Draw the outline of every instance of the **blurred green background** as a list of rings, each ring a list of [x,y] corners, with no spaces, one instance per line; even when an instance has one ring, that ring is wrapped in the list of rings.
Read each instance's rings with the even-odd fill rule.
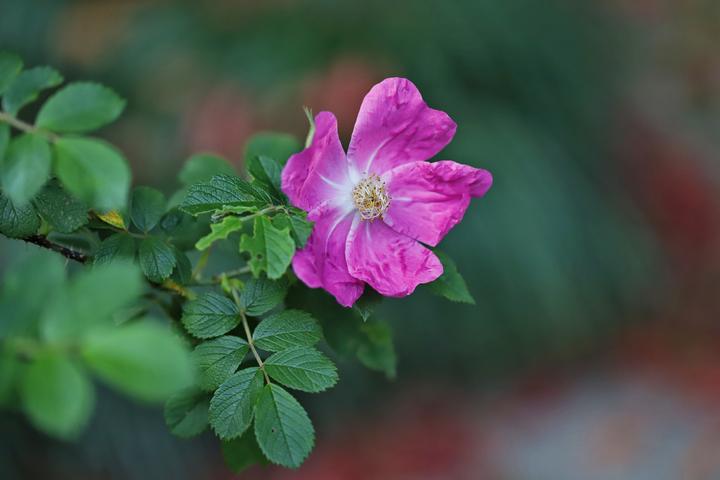
[[[327,395],[305,399],[318,427],[319,449],[308,465],[295,472],[251,471],[251,478],[595,478],[588,474],[566,475],[559,464],[534,477],[515,472],[480,447],[460,456],[451,455],[466,438],[446,425],[459,425],[473,437],[483,428],[477,417],[504,413],[486,399],[519,395],[532,405],[539,394],[527,384],[550,390],[593,377],[599,371],[615,375],[649,364],[654,375],[689,358],[712,364],[719,308],[716,297],[720,252],[719,161],[720,62],[716,52],[720,7],[713,0],[681,2],[655,0],[571,1],[504,0],[392,1],[112,1],[0,0],[0,47],[23,54],[27,65],[51,64],[69,79],[93,79],[111,86],[129,101],[125,116],[102,133],[124,151],[132,164],[135,182],[173,191],[177,171],[191,152],[216,151],[241,168],[244,140],[257,131],[278,130],[304,137],[307,126],[301,106],[334,111],[346,146],[362,98],[373,84],[391,75],[411,78],[431,106],[448,112],[458,124],[457,137],[439,156],[491,170],[496,182],[486,197],[472,204],[464,220],[440,246],[455,259],[478,305],[452,305],[422,288],[410,299],[385,301],[377,314],[392,323],[397,346],[398,380],[391,382],[350,362],[341,364],[341,383]],[[212,438],[186,442],[171,439],[159,414],[104,392],[90,430],[76,445],[52,444],[14,417],[3,421],[1,439],[3,478],[227,478]],[[321,447],[329,439],[355,438],[366,451],[377,436],[397,439],[383,444],[390,452],[365,454],[365,466]],[[0,240],[0,263],[30,247]],[[418,449],[396,447],[403,441],[420,441],[406,432],[415,430],[430,443]],[[423,448],[444,461],[428,464]],[[468,407],[441,419],[455,403]],[[702,388],[720,378],[710,375],[698,381]],[[377,425],[376,433],[359,434],[366,425]],[[693,388],[672,384],[683,393]]]

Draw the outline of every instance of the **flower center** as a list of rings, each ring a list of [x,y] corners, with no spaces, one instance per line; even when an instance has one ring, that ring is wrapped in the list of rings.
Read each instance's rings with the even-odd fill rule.
[[[375,174],[371,174],[360,181],[352,190],[352,197],[355,206],[364,220],[372,220],[383,215],[389,206],[390,201],[390,197],[387,192],[385,182],[381,180],[379,176]]]

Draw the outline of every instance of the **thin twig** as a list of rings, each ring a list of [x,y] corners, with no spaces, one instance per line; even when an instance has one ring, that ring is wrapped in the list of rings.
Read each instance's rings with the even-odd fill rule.
[[[59,137],[53,133],[36,127],[21,120],[5,112],[0,111],[0,122],[6,123],[19,130],[26,133],[30,133],[42,136],[52,142],[56,141]]]
[[[255,347],[254,342],[245,313],[242,310],[238,294],[237,289],[233,288],[232,291],[233,298],[240,311],[240,316],[249,347],[258,365],[264,376],[266,383],[270,385],[270,380],[265,368],[264,363],[261,358]]]
[[[67,247],[51,242],[46,236],[40,235],[31,235],[31,236],[20,238],[24,241],[58,253],[71,260],[84,264],[89,260],[88,256],[82,253]]]

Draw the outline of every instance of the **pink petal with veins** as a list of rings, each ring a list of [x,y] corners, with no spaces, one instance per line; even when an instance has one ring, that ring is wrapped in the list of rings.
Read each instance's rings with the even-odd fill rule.
[[[356,122],[348,150],[348,160],[362,174],[373,173],[381,174],[404,163],[427,160],[435,155],[451,141],[456,131],[456,123],[444,112],[429,108],[413,83],[404,78],[388,78],[373,87],[363,100]]]

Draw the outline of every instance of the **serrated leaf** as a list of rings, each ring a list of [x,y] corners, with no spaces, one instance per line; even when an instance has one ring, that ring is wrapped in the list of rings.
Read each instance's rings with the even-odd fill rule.
[[[78,82],[69,84],[51,96],[43,106],[37,116],[36,123],[38,127],[61,133],[80,133],[94,130],[112,122],[118,118],[124,109],[126,102],[111,89],[98,84],[85,82]]]
[[[211,391],[215,389],[237,370],[249,350],[247,342],[239,337],[231,336],[223,336],[218,338],[204,342],[196,346],[192,354],[193,360],[198,370],[198,380],[200,388]]]
[[[180,284],[185,285],[189,284],[192,280],[192,265],[187,255],[174,246],[173,250],[176,261],[176,266],[171,277]]]
[[[172,395],[192,384],[194,379],[194,369],[190,357],[190,353],[184,343],[173,331],[158,324],[145,321],[95,331],[83,339],[81,346],[81,356],[97,376],[112,386],[127,394],[147,402],[165,401]]]
[[[37,99],[40,92],[46,89],[54,87],[60,84],[64,79],[55,69],[45,66],[28,69],[22,72],[14,78],[5,92],[3,99],[3,110],[15,116],[21,108]]]
[[[140,231],[148,232],[154,228],[159,222],[166,211],[167,201],[163,193],[153,188],[143,186],[139,186],[133,190],[131,203],[130,216],[133,223]]]
[[[140,265],[143,272],[148,279],[154,282],[159,283],[166,279],[171,275],[176,263],[176,259],[172,248],[160,237],[150,236],[143,239],[140,244],[138,255]]]
[[[105,213],[97,213],[96,211],[96,216],[102,221],[107,224],[123,230],[127,230],[127,226],[125,220],[120,212],[116,210],[112,210]]]
[[[234,302],[223,296],[214,292],[205,292],[196,299],[186,303],[183,310],[182,323],[190,334],[201,339],[211,338],[223,335],[237,326],[240,321],[238,309]]]
[[[261,132],[252,136],[246,143],[244,155],[245,164],[248,165],[252,159],[262,155],[274,159],[283,167],[290,156],[295,153],[301,150],[301,146],[298,140],[294,136],[282,133],[268,132]]]
[[[242,435],[250,425],[257,400],[263,388],[263,374],[258,368],[254,367],[239,371],[228,378],[217,390],[211,400],[209,414],[210,423],[213,429],[220,438],[228,440]]]
[[[181,391],[173,395],[167,400],[164,410],[164,416],[166,424],[170,431],[175,435],[182,438],[189,438],[197,435],[203,432],[209,425],[208,415],[209,405],[209,400],[206,394],[193,387]]]
[[[0,52],[0,94],[6,91],[22,69],[23,63],[21,59],[18,55],[8,52]]]
[[[190,186],[186,197],[180,205],[180,209],[192,215],[198,215],[220,209],[224,206],[259,207],[271,204],[272,200],[266,193],[239,177],[227,175],[216,175],[209,181]]]
[[[191,156],[182,168],[177,177],[183,185],[189,185],[208,181],[217,175],[228,175],[232,176],[236,175],[234,168],[223,158],[216,155],[206,153],[202,153]]]
[[[310,314],[297,310],[286,310],[270,316],[262,320],[253,333],[254,342],[260,348],[267,351],[275,352],[298,346],[311,346],[322,339],[322,331],[320,325]]]
[[[224,461],[228,468],[236,474],[255,464],[265,465],[269,463],[262,453],[252,430],[247,430],[243,435],[238,438],[229,441],[225,440],[221,442],[221,447]]]
[[[240,241],[240,251],[249,253],[251,257],[248,263],[254,276],[258,277],[263,270],[271,280],[282,277],[290,264],[295,251],[295,243],[291,237],[289,228],[281,229],[276,228],[266,216],[255,217],[254,225],[253,238],[244,233]]]
[[[12,200],[15,205],[24,206],[42,187],[48,179],[51,167],[51,152],[47,141],[37,135],[24,134],[11,141],[4,158],[0,164],[0,185],[7,196]]]
[[[161,221],[161,227],[172,239],[172,243],[178,248],[184,251],[192,250],[198,239],[207,231],[209,218],[206,217],[196,218],[178,209],[172,209],[165,215]]]
[[[136,300],[142,289],[141,277],[136,266],[128,263],[117,262],[112,264],[99,266],[78,273],[65,288],[57,289],[47,300],[48,304],[41,321],[41,331],[43,338],[49,341],[58,341],[73,340],[94,328],[112,325],[112,317],[119,310]]]
[[[242,291],[240,297],[241,308],[245,311],[247,315],[254,316],[262,315],[278,305],[284,298],[287,292],[287,285],[285,281],[273,281],[261,276],[260,278],[252,278],[246,282],[245,286]]]
[[[34,206],[30,204],[20,207],[15,206],[10,199],[0,192],[0,233],[12,238],[20,238],[29,236],[35,234],[40,226],[40,220],[37,214]]]
[[[276,199],[284,202],[285,197],[281,190],[281,175],[282,167],[278,161],[265,155],[261,155],[253,157],[248,160],[247,167],[248,171],[253,178],[255,182],[269,190]]]
[[[455,262],[449,256],[442,252],[435,250],[434,252],[442,263],[444,270],[442,275],[436,280],[429,285],[433,292],[454,302],[466,303],[474,305],[475,301],[470,293],[464,280],[458,271]]]
[[[23,409],[36,427],[50,435],[64,439],[71,439],[76,437],[87,423],[92,412],[94,404],[94,392],[92,384],[83,370],[68,358],[58,353],[48,353],[36,358],[24,372],[20,389],[20,393]]]
[[[63,233],[71,233],[88,223],[88,207],[82,202],[74,198],[68,193],[54,180],[44,186],[44,187],[34,199],[34,203],[41,217],[56,231]]]
[[[311,393],[321,392],[335,385],[338,379],[336,367],[328,358],[316,349],[308,347],[295,347],[272,354],[264,363],[266,371],[270,377],[288,387]]]
[[[218,223],[214,223],[210,224],[211,233],[210,233],[198,240],[195,246],[196,249],[201,251],[207,249],[216,241],[225,239],[232,233],[241,230],[243,227],[244,223],[242,218],[235,216],[226,216]]]
[[[134,260],[136,251],[136,243],[134,238],[130,235],[126,233],[118,233],[110,236],[103,240],[94,257],[94,265],[103,265],[117,261],[130,262]]]
[[[108,143],[95,139],[79,137],[64,137],[59,139],[54,143],[55,153],[55,172],[65,188],[75,196],[101,212],[105,212],[115,209],[121,209],[126,205],[131,176],[129,168],[121,153]]]
[[[280,229],[288,228],[296,245],[296,248],[303,248],[306,244],[309,237],[312,232],[313,227],[313,223],[306,219],[306,213],[298,209],[290,207],[288,214],[284,213],[280,213],[274,216],[272,220],[273,225]]]
[[[303,407],[286,391],[280,386],[272,384],[264,387],[256,406],[255,415],[255,432],[258,443],[265,456],[272,462],[286,467],[295,468],[301,465],[312,449],[314,444],[314,429],[310,420]]]

